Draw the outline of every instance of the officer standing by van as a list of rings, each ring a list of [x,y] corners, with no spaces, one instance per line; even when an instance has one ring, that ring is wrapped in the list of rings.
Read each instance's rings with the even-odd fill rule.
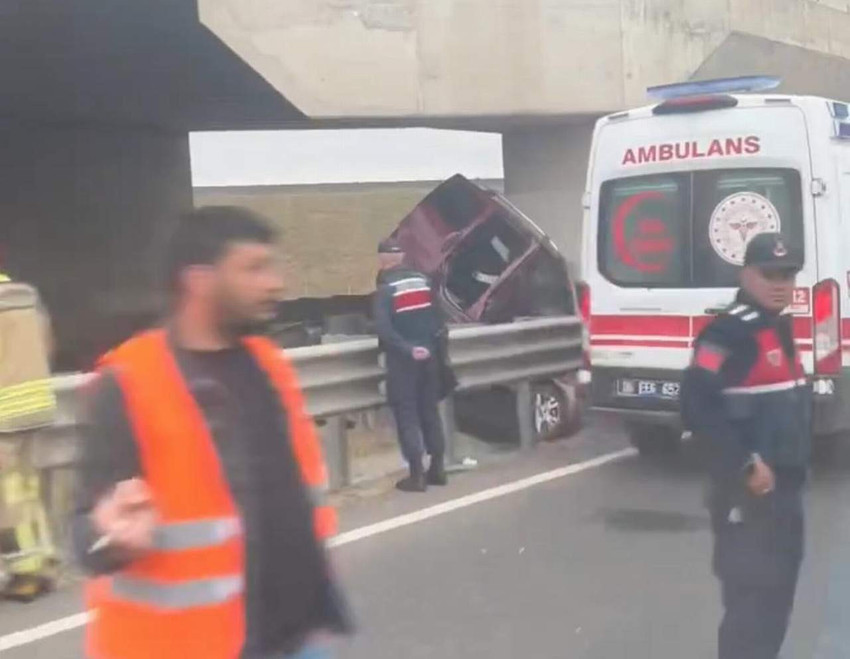
[[[374,302],[374,317],[377,333],[386,357],[387,383],[387,397],[395,417],[402,454],[409,466],[409,475],[397,483],[397,489],[408,492],[424,492],[428,485],[445,485],[447,481],[444,466],[445,440],[438,408],[441,392],[441,365],[438,355],[444,325],[432,300],[430,280],[423,274],[405,265],[405,251],[390,238],[378,246],[380,270]],[[424,470],[423,459],[425,451],[431,456],[428,471]]]
[[[792,316],[782,313],[792,302],[796,276],[803,267],[803,258],[777,233],[758,234],[747,246],[738,299],[706,328],[696,341],[692,363],[685,373],[682,394],[684,424],[708,445],[711,462],[711,485],[709,500],[714,538],[713,568],[720,582],[725,613],[719,631],[719,659],[776,659],[783,642],[792,610],[804,541],[803,489],[806,482],[811,440],[811,394],[793,337]]]

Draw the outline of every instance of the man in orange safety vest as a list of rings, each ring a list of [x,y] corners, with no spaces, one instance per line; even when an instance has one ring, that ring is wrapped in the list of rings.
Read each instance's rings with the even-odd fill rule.
[[[87,653],[93,659],[273,659],[326,656],[317,639],[326,631],[347,631],[348,617],[329,567],[323,544],[336,530],[336,515],[323,499],[328,480],[318,439],[291,364],[277,346],[258,335],[260,327],[274,316],[282,287],[275,263],[274,236],[266,224],[247,210],[234,207],[206,207],[183,218],[173,238],[166,265],[172,296],[172,310],[165,327],[138,335],[103,358],[90,397],[74,540],[79,558],[92,575],[87,591],[89,608],[96,614],[88,628]]]

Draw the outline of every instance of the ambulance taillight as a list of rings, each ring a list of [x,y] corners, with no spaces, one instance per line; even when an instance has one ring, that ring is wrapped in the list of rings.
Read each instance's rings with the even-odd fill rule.
[[[816,375],[836,375],[840,373],[842,366],[842,346],[840,304],[840,286],[834,279],[821,281],[813,289],[814,370]]]

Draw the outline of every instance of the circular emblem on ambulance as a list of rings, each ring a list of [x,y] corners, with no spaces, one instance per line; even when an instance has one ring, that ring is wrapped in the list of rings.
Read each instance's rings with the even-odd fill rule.
[[[730,195],[720,202],[713,212],[709,224],[709,237],[712,248],[724,261],[737,266],[742,266],[747,245],[756,235],[767,232],[779,232],[781,228],[779,214],[775,207],[765,196],[752,192],[741,192]]]

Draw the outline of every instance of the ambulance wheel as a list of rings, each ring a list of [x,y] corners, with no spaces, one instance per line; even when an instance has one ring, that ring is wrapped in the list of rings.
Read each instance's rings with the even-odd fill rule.
[[[676,452],[681,447],[681,432],[671,427],[656,425],[635,423],[627,425],[627,429],[631,444],[635,447],[642,456],[649,456],[668,455]]]

